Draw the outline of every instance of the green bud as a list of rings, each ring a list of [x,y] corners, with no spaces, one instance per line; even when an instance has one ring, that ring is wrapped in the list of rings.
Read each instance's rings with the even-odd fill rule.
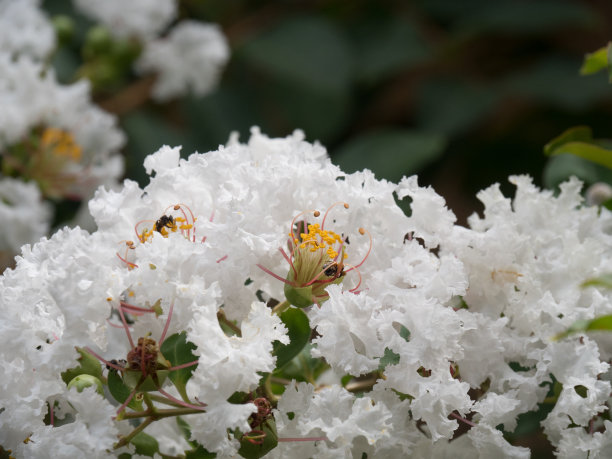
[[[69,16],[63,15],[57,15],[52,18],[52,24],[55,30],[57,36],[60,43],[68,43],[73,39],[75,29],[74,22]]]
[[[75,386],[78,392],[82,392],[84,388],[94,386],[96,387],[96,391],[101,395],[105,395],[104,394],[102,383],[99,379],[91,375],[86,374],[82,374],[72,379],[68,384],[68,389],[70,390]]]
[[[98,55],[107,53],[110,49],[112,45],[112,39],[108,30],[102,26],[95,26],[88,31],[83,49],[83,54],[86,59],[90,59]]]

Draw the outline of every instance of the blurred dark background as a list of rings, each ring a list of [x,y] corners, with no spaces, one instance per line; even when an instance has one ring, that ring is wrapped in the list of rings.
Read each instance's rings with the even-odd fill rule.
[[[481,210],[474,193],[494,182],[501,182],[506,193],[514,192],[506,179],[509,174],[529,173],[538,185],[551,187],[581,167],[576,161],[556,158],[551,162],[542,154],[543,145],[569,127],[581,124],[592,126],[596,137],[611,137],[612,89],[605,74],[579,76],[579,71],[584,55],[605,45],[611,39],[612,3],[608,0],[579,1],[559,0],[416,0],[412,1],[322,0],[318,1],[180,0],[180,16],[220,24],[230,43],[233,55],[216,92],[201,98],[185,98],[161,105],[151,102],[146,93],[151,83],[133,75],[114,91],[96,87],[96,101],[103,107],[118,114],[129,139],[126,149],[127,177],[146,183],[141,160],[164,144],[182,145],[185,157],[193,151],[207,152],[226,142],[231,131],[239,131],[246,141],[250,127],[257,124],[268,136],[285,136],[297,128],[304,130],[307,140],[325,144],[333,160],[348,172],[368,167],[379,177],[397,181],[404,175],[419,173],[421,185],[432,185],[447,201],[462,223],[474,210]],[[54,63],[60,77],[70,80],[81,60],[78,34],[75,42],[57,52]],[[66,0],[46,0],[43,5],[51,14],[64,13],[77,17]],[[82,38],[89,24],[82,17],[76,27]]]

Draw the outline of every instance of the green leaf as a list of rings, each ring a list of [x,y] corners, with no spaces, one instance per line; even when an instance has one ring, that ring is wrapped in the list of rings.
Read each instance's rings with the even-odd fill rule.
[[[302,350],[309,342],[311,331],[307,315],[301,309],[293,308],[289,308],[280,315],[280,320],[287,326],[290,343],[286,345],[276,341],[274,343],[273,353],[277,358],[276,368],[279,369],[283,367],[302,351]]]
[[[93,376],[99,379],[102,379],[102,369],[100,361],[85,349],[76,347],[76,351],[81,355],[77,359],[79,366],[67,370],[61,373],[62,380],[67,384],[68,384],[77,376],[84,374]]]
[[[395,353],[395,352],[388,348],[385,348],[384,355],[380,358],[379,363],[379,370],[384,372],[386,366],[398,364],[400,360],[400,355]]]
[[[383,178],[393,181],[398,181],[405,175],[410,175],[419,171],[424,167],[439,158],[443,152],[446,145],[445,139],[440,135],[402,129],[386,129],[365,133],[349,141],[332,154],[332,161],[339,166],[346,172],[352,172],[361,170],[365,168],[370,169],[379,179]]]
[[[585,126],[577,126],[568,129],[561,134],[550,141],[544,146],[544,153],[548,156],[553,155],[556,150],[567,143],[576,141],[585,142],[591,142],[593,139],[591,127]]]
[[[139,432],[136,436],[134,436],[130,442],[135,446],[135,453],[146,456],[153,457],[155,453],[159,453],[159,445],[156,439],[152,436],[143,432]]]
[[[302,16],[277,22],[277,26],[252,39],[240,50],[245,60],[266,74],[295,82],[302,86],[308,87],[324,92],[343,92],[350,85],[352,65],[351,46],[335,24],[320,17],[310,16]]]
[[[550,158],[545,167],[543,175],[543,181],[546,188],[553,189],[573,175],[577,177],[584,182],[586,186],[599,182],[612,183],[612,170],[600,165],[574,155],[566,154],[561,154]]]
[[[598,287],[602,287],[612,289],[612,273],[607,273],[595,278],[593,278],[586,281],[580,286],[584,287],[593,286]]]
[[[580,75],[590,75],[605,69],[609,69],[609,55],[612,51],[611,43],[607,43],[609,44],[591,53],[586,54],[582,67],[580,69]],[[612,73],[610,73],[611,83],[612,81]]]
[[[584,142],[567,142],[550,153],[551,155],[566,154],[572,154],[577,156],[602,165],[612,170],[612,150],[593,144]]]
[[[185,452],[185,459],[212,459],[217,457],[216,453],[212,453],[207,450],[203,446],[198,444],[196,448]]]
[[[381,21],[378,17],[372,18],[365,26],[360,28],[355,36],[357,44],[358,59],[355,60],[357,77],[365,83],[372,84],[384,78],[388,77],[409,66],[422,61],[431,55],[429,47],[415,26],[405,18],[400,16],[392,16]]]
[[[529,68],[519,70],[504,80],[503,85],[500,89],[507,93],[508,98],[519,96],[531,99],[536,102],[548,104],[568,110],[586,110],[596,104],[600,103],[603,98],[608,98],[610,94],[610,86],[606,78],[584,78],[576,71],[580,64],[577,60],[552,55],[536,62]]]
[[[574,333],[582,333],[590,331],[599,330],[603,330],[612,331],[612,314],[603,316],[590,320],[579,320],[570,326],[566,331],[561,333],[554,337],[555,340],[559,340],[568,336]]]
[[[444,78],[429,79],[417,94],[417,116],[420,127],[430,132],[443,133],[447,135],[454,135],[467,130],[482,120],[495,109],[503,96],[502,92],[494,87],[467,81],[461,81],[456,78],[452,79]]]
[[[597,22],[597,17],[592,9],[588,6],[577,2],[553,0],[532,0],[528,1],[507,1],[485,2],[480,5],[469,14],[464,16],[457,27],[464,33],[478,34],[483,33],[505,33],[514,35],[523,34],[540,33],[568,26],[585,28]]]
[[[123,382],[117,371],[111,369],[108,374],[108,387],[111,394],[119,403],[124,403],[129,396],[132,391]],[[137,400],[135,396],[130,401],[127,406],[137,411],[143,411],[142,402]]]
[[[165,358],[169,360],[172,366],[176,366],[198,360],[192,351],[197,347],[192,343],[187,341],[185,331],[171,336],[165,339],[161,347],[161,351]],[[183,398],[187,400],[186,385],[197,365],[192,366],[169,372],[169,377]]]
[[[259,445],[251,443],[243,436],[241,440],[241,446],[238,452],[242,457],[249,459],[258,459],[264,456],[278,445],[278,437],[274,420],[270,419],[263,424],[260,428],[265,433],[265,437],[263,443]]]
[[[274,376],[290,380],[293,379],[304,382],[310,382],[314,381],[325,371],[331,367],[321,358],[312,358],[311,349],[313,345],[308,343],[298,355],[282,368],[277,369],[274,373]]]

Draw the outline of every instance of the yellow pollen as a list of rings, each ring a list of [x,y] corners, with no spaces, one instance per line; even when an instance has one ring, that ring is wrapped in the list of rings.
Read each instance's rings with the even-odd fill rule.
[[[112,301],[112,297],[107,297],[106,300],[108,302]]]
[[[349,208],[349,204],[348,203],[344,203],[344,208],[347,209]]]
[[[181,230],[188,230],[192,228],[194,226],[191,224],[185,224],[187,225],[182,225],[178,228]]]
[[[320,216],[320,212],[318,211],[319,210],[315,211],[313,215],[315,216],[313,217],[318,217]]]
[[[80,161],[82,154],[82,149],[75,141],[73,136],[68,132],[55,128],[48,128],[43,131],[41,139],[41,146],[44,150],[48,151],[57,156],[66,158],[76,162]]]
[[[366,234],[365,233],[365,229],[363,228],[359,228],[359,233],[362,235]]]
[[[133,291],[129,291],[128,296],[133,297],[135,295]]]
[[[179,210],[180,208],[180,204],[179,206],[178,204],[174,206],[174,210]]]

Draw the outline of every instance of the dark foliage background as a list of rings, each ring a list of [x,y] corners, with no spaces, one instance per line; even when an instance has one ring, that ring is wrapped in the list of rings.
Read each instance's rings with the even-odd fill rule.
[[[366,0],[272,1],[240,0],[181,0],[179,15],[220,24],[231,43],[232,56],[217,92],[202,98],[187,98],[164,105],[154,104],[147,99],[150,82],[132,79],[112,88],[96,88],[97,100],[103,107],[120,115],[130,141],[126,149],[127,176],[141,182],[145,181],[142,158],[164,144],[182,144],[184,154],[207,151],[227,141],[230,132],[237,129],[245,139],[251,126],[257,125],[270,136],[283,136],[300,127],[309,141],[318,140],[328,148],[333,160],[348,172],[368,167],[379,177],[396,180],[407,174],[419,173],[422,184],[431,184],[444,196],[461,221],[478,207],[474,192],[514,173],[530,173],[539,185],[552,186],[578,168],[574,161],[555,160],[547,168],[542,145],[568,127],[579,124],[592,125],[596,137],[606,137],[612,112],[612,92],[604,74],[585,77],[578,73],[584,54],[607,44],[612,23],[612,5],[608,1],[530,0],[461,0],[370,1]],[[60,76],[71,78],[81,63],[79,38],[56,54],[55,63]],[[49,0],[43,5],[52,13],[72,12],[68,1]],[[77,29],[82,41],[89,24],[78,16]]]

